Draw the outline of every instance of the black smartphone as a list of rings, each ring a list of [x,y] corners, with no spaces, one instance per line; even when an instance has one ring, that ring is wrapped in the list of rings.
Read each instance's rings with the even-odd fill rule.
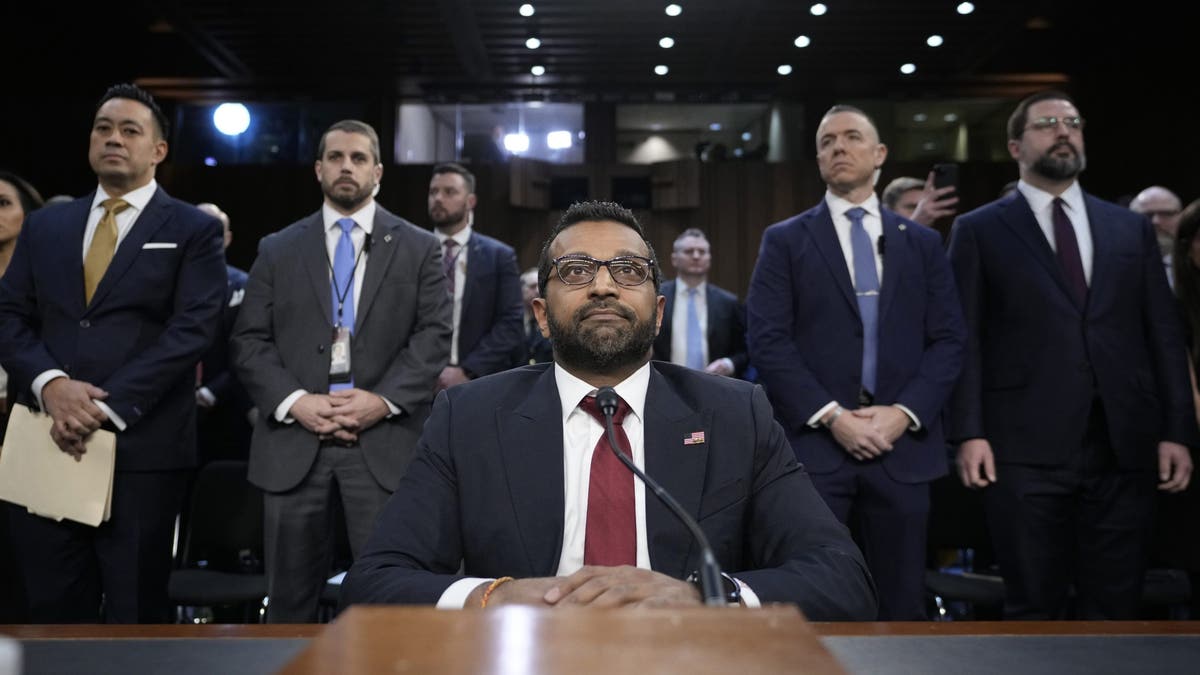
[[[938,163],[933,166],[934,180],[934,188],[953,187],[957,188],[958,180],[958,165],[953,163]]]

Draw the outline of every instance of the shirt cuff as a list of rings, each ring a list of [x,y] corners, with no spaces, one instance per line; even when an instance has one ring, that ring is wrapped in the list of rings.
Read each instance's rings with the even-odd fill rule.
[[[93,399],[93,403],[103,411],[109,419],[119,431],[125,431],[127,426],[123,419],[119,416],[106,404],[102,401]]]
[[[745,607],[752,608],[757,608],[761,607],[761,602],[759,598],[749,586],[735,577],[734,580],[739,585],[740,596]]]
[[[389,412],[385,419],[389,419],[395,416],[403,414],[403,410],[397,406],[384,396],[377,394],[383,401],[388,408]]]
[[[906,414],[910,418],[911,423],[907,429],[914,432],[921,430],[921,422],[914,412],[907,407],[899,403],[892,404]]]
[[[207,387],[201,387],[197,389],[196,393],[198,397],[202,398],[206,405],[210,406],[216,406],[217,398],[213,392]]]
[[[464,609],[466,600],[474,589],[484,583],[488,583],[495,580],[484,578],[472,578],[468,577],[455,582],[448,587],[443,593],[436,604],[436,609]]]
[[[299,398],[308,393],[304,390],[300,389],[293,392],[278,405],[274,412],[274,417],[278,423],[290,424],[296,421],[290,415],[290,409]]]
[[[834,409],[839,404],[836,400],[830,402],[817,411],[807,422],[808,427],[816,428],[820,426],[820,421],[826,414]]]
[[[42,398],[42,391],[45,385],[50,381],[59,377],[65,377],[69,378],[69,375],[64,371],[57,369],[51,369],[39,374],[33,381],[31,385],[31,389],[40,410],[45,411],[45,407]]]

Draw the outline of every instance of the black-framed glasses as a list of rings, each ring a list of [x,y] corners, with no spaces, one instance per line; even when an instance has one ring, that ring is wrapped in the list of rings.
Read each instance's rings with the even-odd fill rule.
[[[1078,131],[1083,129],[1086,121],[1081,117],[1078,116],[1068,117],[1044,116],[1032,119],[1026,127],[1026,129],[1032,129],[1038,131],[1044,131],[1056,129],[1061,122],[1064,125],[1070,130]]]
[[[653,260],[642,256],[621,256],[606,260],[598,260],[582,254],[567,254],[552,261],[560,280],[566,285],[583,285],[591,283],[602,266],[607,267],[614,282],[624,287],[636,287],[647,281],[652,275]]]

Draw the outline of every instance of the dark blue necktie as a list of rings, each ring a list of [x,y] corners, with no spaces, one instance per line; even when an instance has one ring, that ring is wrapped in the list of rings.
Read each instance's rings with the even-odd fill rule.
[[[861,386],[866,392],[875,393],[877,366],[879,282],[874,248],[863,224],[863,218],[866,212],[862,207],[853,207],[845,213],[851,224],[851,244],[855,281],[855,290],[863,328],[863,346]]]
[[[355,322],[354,273],[356,264],[355,249],[351,234],[356,222],[348,217],[335,221],[342,231],[335,250],[333,262],[333,273],[331,279],[332,305],[333,321],[335,326],[344,326],[353,333]],[[331,384],[330,390],[352,388],[353,382]]]
[[[688,301],[687,306],[687,348],[686,365],[690,368],[698,370],[704,370],[706,366],[703,353],[704,337],[700,322],[696,300],[698,288],[687,288]]]

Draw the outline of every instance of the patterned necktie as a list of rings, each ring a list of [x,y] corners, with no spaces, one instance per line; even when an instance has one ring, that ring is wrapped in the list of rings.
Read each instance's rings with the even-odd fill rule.
[[[698,289],[694,287],[687,289],[688,300],[687,307],[687,331],[686,342],[687,348],[686,365],[690,368],[698,370],[704,370],[705,366],[703,350],[704,344],[704,337],[700,322],[696,300],[698,293]]]
[[[460,247],[459,243],[453,239],[447,238],[444,242],[443,269],[449,294],[454,297],[456,289],[456,282],[455,265],[458,255],[458,251]]]
[[[636,530],[634,498],[634,475],[613,453],[605,431],[597,442],[592,454],[588,494],[584,551],[584,565],[636,565]],[[618,398],[619,406],[613,418],[615,435],[623,453],[631,457],[630,443],[621,423],[631,409],[623,399]],[[606,421],[593,396],[585,396],[579,406],[604,426]]]
[[[89,304],[114,255],[118,237],[116,215],[132,206],[123,199],[111,198],[100,203],[104,210],[84,259],[85,304]]]
[[[1064,202],[1060,197],[1053,200],[1052,214],[1056,247],[1056,255],[1063,270],[1066,281],[1077,307],[1082,308],[1085,304],[1088,289],[1074,227],[1064,208]]]
[[[863,224],[863,218],[866,212],[862,207],[853,207],[846,212],[846,216],[851,222],[851,244],[853,263],[855,274],[855,290],[863,328],[863,346],[861,387],[867,392],[875,393],[877,366],[879,279],[876,265],[875,250]]]

